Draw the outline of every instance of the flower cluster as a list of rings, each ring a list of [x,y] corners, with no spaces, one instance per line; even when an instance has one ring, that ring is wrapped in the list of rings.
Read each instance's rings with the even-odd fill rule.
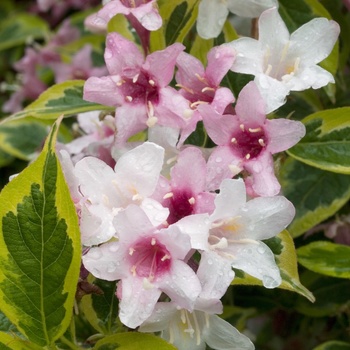
[[[266,288],[276,288],[283,282],[273,253],[263,241],[275,236],[288,226],[294,216],[294,207],[280,192],[280,185],[275,173],[273,155],[286,150],[298,142],[306,133],[302,123],[287,119],[271,119],[266,115],[285,103],[289,91],[321,87],[333,81],[331,74],[316,65],[330,53],[340,32],[335,22],[319,18],[304,25],[290,36],[276,8],[265,10],[259,18],[259,40],[244,38],[212,48],[208,53],[206,67],[196,58],[186,52],[183,44],[175,43],[159,51],[148,53],[149,31],[158,29],[162,23],[154,1],[111,0],[98,12],[87,19],[87,27],[104,31],[110,19],[117,14],[124,14],[140,36],[143,53],[136,44],[114,31],[107,35],[104,57],[108,73],[88,78],[84,87],[84,100],[117,108],[111,115],[103,116],[97,111],[91,115],[80,115],[78,121],[86,135],[61,148],[60,155],[80,221],[81,237],[84,248],[83,265],[94,277],[109,281],[116,281],[120,320],[125,326],[145,332],[161,332],[162,336],[180,349],[204,349],[205,343],[215,349],[253,349],[251,341],[217,316],[222,310],[221,298],[235,277],[235,268],[260,280]],[[256,75],[255,79],[246,85],[235,99],[231,90],[219,85],[229,70]],[[189,144],[189,138],[200,122],[212,142],[209,148]],[[203,21],[216,1],[202,1],[199,8],[198,31],[203,32]],[[247,1],[251,16],[257,16],[267,7],[275,5],[275,1],[265,1],[263,5]],[[228,9],[235,13],[235,1],[231,0],[222,11],[222,17],[226,17]],[[207,37],[216,35],[222,30],[209,26]]]

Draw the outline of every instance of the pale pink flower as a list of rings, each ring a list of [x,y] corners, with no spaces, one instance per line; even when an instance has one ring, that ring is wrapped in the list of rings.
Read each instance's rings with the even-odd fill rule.
[[[92,52],[92,45],[86,45],[81,49],[72,57],[72,61],[68,65],[67,63],[59,62],[51,64],[51,68],[52,68],[55,74],[55,79],[56,83],[60,83],[69,80],[80,79],[85,80],[92,76],[100,77],[108,73],[106,66],[98,67],[94,67],[93,65],[91,56]]]
[[[209,295],[220,295],[228,286],[232,277],[231,267],[239,269],[261,280],[266,288],[275,288],[281,283],[281,277],[272,252],[268,246],[261,241],[272,238],[282,231],[293,219],[295,212],[293,205],[284,197],[280,196],[255,198],[247,201],[245,185],[242,180],[232,180],[226,179],[221,184],[220,191],[215,200],[215,211],[204,222],[210,232],[208,237],[191,236],[192,247],[203,250],[199,268],[204,271],[210,271],[210,275],[216,277],[206,283],[214,284],[205,299],[210,299]]]
[[[103,244],[90,250],[83,258],[84,265],[95,277],[111,281],[119,280],[117,295],[120,299],[119,305],[120,309],[119,316],[122,323],[131,328],[137,327],[150,316],[162,292],[168,295],[178,305],[189,310],[193,309],[194,303],[201,290],[200,283],[195,273],[184,261],[191,248],[189,236],[181,233],[177,227],[171,226],[166,229],[156,230],[142,209],[133,204],[119,214],[118,220],[114,220],[119,241]]]
[[[162,167],[164,151],[161,147],[151,143],[147,142],[126,153],[118,159],[114,169],[110,167],[100,159],[93,157],[86,157],[81,160],[75,165],[74,174],[78,180],[79,186],[79,191],[82,195],[81,208],[80,226],[82,238],[82,243],[87,246],[99,244],[107,241],[115,235],[115,229],[113,223],[113,219],[124,209],[131,204],[136,204],[141,206],[147,214],[150,220],[155,226],[159,225],[165,221],[168,215],[168,210],[164,208],[156,201],[150,198],[154,191],[158,182],[160,172]]]
[[[301,122],[284,119],[266,119],[265,110],[265,104],[254,82],[250,82],[240,92],[235,109],[236,115],[222,115],[210,106],[204,105],[199,107],[208,135],[218,146],[212,153],[207,163],[208,172],[207,179],[209,188],[213,190],[217,189],[223,179],[239,174],[243,169],[252,175],[252,192],[262,196],[270,196],[275,195],[280,191],[280,186],[274,173],[273,154],[286,150],[298,142],[305,134],[305,127]]]
[[[102,9],[95,14],[89,16],[85,22],[85,26],[92,31],[97,31],[106,30],[108,22],[117,14],[123,14],[128,17],[132,16],[146,29],[150,31],[158,30],[162,24],[162,19],[157,8],[156,0],[111,0],[104,5]]]
[[[161,51],[157,51],[149,55],[145,59],[135,44],[116,33],[110,33],[107,37],[107,43],[104,57],[110,75],[100,78],[92,77],[87,80],[84,87],[84,99],[94,102],[116,107],[116,125],[118,131],[116,137],[117,143],[122,144],[132,135],[156,124],[177,128],[183,127],[187,122],[186,113],[189,109],[189,102],[174,89],[168,86],[173,77],[176,59],[179,54],[185,48],[182,44],[176,43]]]
[[[259,19],[259,40],[248,38],[241,38],[227,44],[236,51],[237,55],[231,69],[236,72],[255,75],[255,81],[266,103],[266,113],[271,112],[285,103],[285,99],[290,91],[300,91],[310,88],[317,89],[335,81],[332,74],[317,65],[329,55],[338,37],[340,29],[336,22],[323,18],[316,18],[305,24],[291,34],[279,14],[276,8],[264,12]]]

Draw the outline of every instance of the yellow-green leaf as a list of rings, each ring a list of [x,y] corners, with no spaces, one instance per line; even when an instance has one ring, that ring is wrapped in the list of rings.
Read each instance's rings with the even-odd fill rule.
[[[0,194],[0,217],[1,221],[0,232],[0,300],[1,310],[16,327],[32,342],[41,346],[49,346],[64,333],[70,322],[80,268],[81,251],[78,221],[75,209],[62,170],[55,153],[55,141],[57,136],[59,121],[53,127],[40,156],[21,173],[5,186]]]

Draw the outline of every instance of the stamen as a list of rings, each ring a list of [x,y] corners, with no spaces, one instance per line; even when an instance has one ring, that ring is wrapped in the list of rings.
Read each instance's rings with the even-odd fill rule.
[[[195,75],[199,81],[204,82],[202,83],[206,83],[207,82],[206,78],[205,78],[201,76],[197,73]]]
[[[149,83],[153,88],[155,85],[155,84],[154,80],[150,79],[149,82]]]
[[[201,90],[202,94],[203,93],[207,91],[211,91],[215,92],[215,89],[210,87],[206,87]]]
[[[158,118],[154,116],[153,117],[149,117],[147,121],[146,120],[146,125],[150,128],[157,124]]]
[[[134,277],[136,276],[136,265],[134,265],[133,267],[132,265],[131,272]]]
[[[190,109],[185,109],[183,113],[183,117],[187,120],[191,118],[192,118],[194,111]]]
[[[192,313],[195,325],[196,338],[196,342],[197,346],[199,346],[201,342],[200,330],[197,318],[195,312]]]
[[[134,84],[135,83],[136,83],[139,77],[139,74],[136,74],[133,78],[132,80]]]
[[[249,160],[251,156],[250,156],[249,152],[248,155],[247,153],[245,157],[248,161]]]
[[[224,249],[228,247],[228,242],[226,238],[225,237],[221,237],[223,238],[219,239],[219,242],[210,246],[210,249],[216,249],[216,248],[220,249]]]
[[[197,102],[193,102],[190,106],[192,109],[196,108],[198,105],[203,104],[208,104],[208,102],[202,101],[195,101]]]
[[[263,139],[258,139],[259,144],[263,147],[265,147],[265,143]]]
[[[165,254],[161,259],[162,263],[163,262],[166,260],[172,259],[171,258],[171,256],[167,254]]]
[[[244,124],[240,124],[240,127],[241,131],[245,132],[243,131],[245,131],[245,127]]]
[[[259,126],[258,128],[251,128],[247,129],[250,131],[248,132],[255,133],[260,132],[262,130]]]
[[[149,289],[153,289],[154,288],[154,284],[152,284],[148,278],[144,278],[143,281],[143,285],[144,289],[149,290]]]
[[[242,168],[236,165],[231,164],[228,166],[233,176],[236,175],[241,172],[242,169],[240,169]]]
[[[188,199],[188,202],[192,205],[196,204],[195,203],[195,198],[194,197],[190,197],[192,198]]]
[[[231,143],[236,144],[237,142],[236,138],[234,136],[231,140]]]
[[[170,192],[166,194],[163,196],[163,199],[167,199],[173,197],[174,193],[173,195],[173,192]]]
[[[125,80],[120,80],[115,84],[118,86],[120,86],[124,84],[125,82]]]
[[[173,156],[175,157],[169,158],[166,162],[167,166],[168,165],[176,161],[177,160],[177,156]]]
[[[176,84],[175,86],[180,88],[186,91],[191,94],[194,94],[194,91],[191,89],[185,86],[180,84]]]
[[[126,96],[125,99],[127,102],[132,102],[133,100],[132,96]]]
[[[186,312],[185,310],[181,310],[181,313],[180,318],[183,324],[186,324]]]
[[[153,238],[151,240],[151,244],[153,247],[156,243],[156,240],[157,239]]]
[[[136,194],[132,196],[132,200],[134,201],[138,201],[143,199],[143,197],[138,193],[136,193]]]
[[[132,256],[135,251],[136,250],[132,247],[130,248],[129,249],[129,255],[131,255]]]
[[[265,72],[265,75],[269,75],[272,70],[272,65],[270,64],[269,63]]]

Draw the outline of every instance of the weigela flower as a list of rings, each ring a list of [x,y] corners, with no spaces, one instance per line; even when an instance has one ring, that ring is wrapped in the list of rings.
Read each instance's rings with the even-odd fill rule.
[[[117,294],[120,299],[119,305],[120,309],[119,316],[121,321],[130,328],[136,328],[150,316],[162,292],[166,294],[178,305],[192,311],[195,301],[201,290],[200,283],[195,273],[184,261],[191,248],[190,239],[175,226],[170,226],[166,229],[156,230],[146,215],[139,206],[131,205],[118,215],[118,219],[114,222],[119,241],[106,243],[91,249],[83,258],[84,266],[96,277],[112,281],[120,279]]]
[[[255,81],[266,103],[266,113],[273,111],[285,103],[285,97],[292,91],[301,91],[311,87],[316,89],[326,85],[330,82],[334,82],[334,78],[329,72],[317,65],[329,55],[338,37],[340,29],[335,21],[324,18],[316,18],[305,24],[290,35],[286,26],[275,7],[266,11],[259,17],[259,40],[248,38],[241,38],[227,44],[235,50],[237,55],[231,69],[236,72],[255,75]]]
[[[151,222],[156,226],[165,221],[168,215],[168,210],[164,208],[156,201],[150,198],[156,187],[163,162],[164,151],[161,147],[151,143],[146,142],[121,156],[113,169],[101,160],[94,157],[87,157],[82,159],[75,165],[74,174],[78,180],[79,186],[79,190],[82,196],[81,205],[81,209],[80,226],[82,238],[82,243],[87,246],[95,245],[106,242],[115,235],[115,229],[113,223],[113,219],[119,212],[130,204],[137,204],[141,206],[147,214]]]
[[[79,79],[85,80],[91,76],[95,76],[99,77],[104,75],[108,73],[105,66],[99,67],[94,67],[93,65],[91,56],[92,52],[92,45],[86,45],[74,55],[70,64],[65,63],[61,62],[53,63],[51,66],[54,71],[55,75],[55,79],[56,83],[60,83],[68,80]]]
[[[169,208],[169,215],[167,219],[167,224],[172,224],[180,220],[185,217],[192,216],[188,220],[193,220],[192,214],[212,212],[214,208],[214,202],[215,194],[206,191],[206,162],[200,150],[194,147],[189,147],[182,150],[177,157],[177,161],[171,170],[170,175],[170,180],[161,177],[158,187],[153,196],[156,199],[165,207]]]
[[[206,343],[211,349],[222,350],[253,350],[254,346],[248,338],[239,332],[233,326],[216,315],[199,310],[189,311],[178,307],[175,303],[171,302],[167,303],[159,301],[153,313],[139,328],[139,332],[161,332],[161,337],[181,350],[202,350],[206,349]]]
[[[178,57],[176,63],[178,69],[175,77],[177,82],[177,86],[181,88],[180,93],[191,102],[191,107],[194,111],[190,121],[186,129],[182,134],[180,142],[190,134],[195,128],[198,121],[202,119],[196,107],[202,103],[211,104],[215,109],[217,104],[221,110],[230,104],[234,102],[234,97],[231,91],[225,87],[220,87],[220,83],[231,67],[234,61],[235,57],[234,51],[229,47],[221,45],[213,48],[209,52],[207,56],[208,65],[205,69],[200,61],[191,55],[181,51]]]
[[[86,82],[84,88],[84,99],[94,102],[117,107],[116,114],[116,121],[117,131],[116,140],[119,144],[123,143],[131,136],[147,127],[151,127],[157,123],[170,127],[181,128],[186,122],[186,110],[189,110],[189,102],[174,89],[168,86],[173,77],[176,59],[179,54],[185,48],[182,44],[176,43],[161,51],[157,51],[149,55],[145,59],[135,44],[116,33],[110,33],[107,37],[107,42],[104,57],[110,75],[102,78],[91,77]]]
[[[242,180],[232,180],[226,179],[221,184],[220,191],[215,200],[215,210],[204,222],[209,231],[209,236],[191,236],[191,243],[194,248],[203,250],[199,268],[211,272],[210,276],[215,276],[210,283],[215,283],[211,292],[221,293],[230,283],[231,267],[240,269],[252,276],[261,280],[266,288],[275,288],[281,283],[281,277],[272,252],[268,246],[261,241],[275,236],[283,230],[293,219],[295,212],[293,205],[284,197],[280,196],[268,197],[259,197],[246,201],[246,189]]]
[[[278,0],[224,0],[226,1],[218,0],[202,0],[199,5],[197,24],[197,29],[198,33],[202,38],[207,39],[214,38],[218,36],[222,30],[224,24],[229,12],[236,14],[243,17],[257,17],[265,10],[278,5]]]
[[[115,161],[112,157],[111,150],[114,142],[115,128],[114,116],[108,115],[101,117],[101,111],[92,111],[90,112],[80,113],[77,117],[78,123],[74,125],[78,132],[84,133],[83,135],[73,140],[72,142],[65,144],[67,151],[71,154],[73,163],[75,163],[86,156],[93,156],[98,158],[108,164],[109,166],[114,167]]]
[[[252,175],[252,192],[262,196],[273,196],[279,192],[280,186],[275,175],[272,154],[286,150],[298,142],[305,134],[305,127],[301,122],[284,119],[266,119],[264,102],[255,83],[250,81],[240,92],[235,109],[236,115],[222,115],[210,106],[202,105],[198,107],[203,118],[205,127],[211,139],[219,146],[212,153],[208,161],[207,167],[208,175],[207,179],[209,188],[215,190],[224,178],[229,178],[240,173],[243,169]]]
[[[89,16],[85,22],[85,26],[92,31],[101,30],[105,30],[110,19],[118,14],[123,14],[127,16],[134,16],[144,28],[150,31],[158,30],[162,24],[162,19],[158,12],[156,0],[111,0],[105,4],[103,8],[95,14]]]

